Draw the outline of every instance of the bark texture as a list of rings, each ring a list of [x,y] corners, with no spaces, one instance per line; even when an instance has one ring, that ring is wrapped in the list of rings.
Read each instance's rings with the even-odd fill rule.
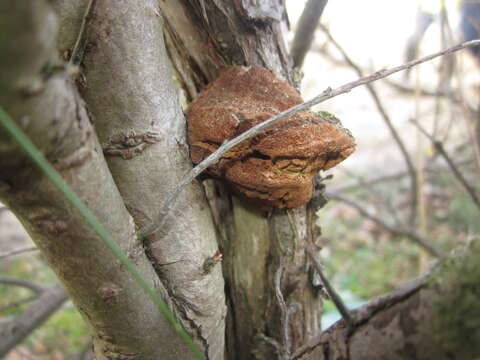
[[[135,240],[134,222],[127,211],[105,161],[103,153],[82,102],[69,78],[69,70],[58,59],[56,47],[57,20],[49,4],[43,0],[34,1],[20,0],[0,3],[0,46],[2,53],[0,60],[0,103],[19,124],[111,234],[122,248],[136,264],[146,280],[167,298],[166,293],[142,247]],[[0,199],[16,214],[61,280],[92,331],[97,359],[121,358],[126,359],[177,359],[190,352],[151,301],[97,236],[47,179],[22,154],[18,147],[4,132],[0,130]]]
[[[228,319],[227,344],[229,358],[247,359],[286,358],[297,348],[320,333],[321,300],[316,291],[309,283],[309,265],[303,249],[310,240],[307,236],[306,207],[287,211],[275,211],[269,214],[248,207],[229,195],[220,198],[215,194],[222,191],[217,184],[215,189],[209,189],[212,200],[212,206],[222,238],[221,248],[224,255],[224,273],[227,283],[227,294],[230,307]],[[285,48],[281,30],[285,14],[283,1],[262,1],[254,3],[250,1],[177,1],[167,0],[158,2],[165,17],[167,47],[171,55],[179,80],[187,91],[189,98],[193,98],[208,83],[215,79],[223,67],[235,65],[261,65],[292,84],[291,62]]]
[[[185,120],[178,101],[178,88],[174,84],[172,72],[163,41],[163,23],[156,0],[141,2],[108,0],[98,2],[91,16],[86,35],[86,51],[82,67],[86,82],[81,88],[81,92],[95,121],[95,126],[110,169],[127,207],[138,228],[149,225],[167,195],[191,168],[185,137]],[[211,359],[222,359],[224,351],[224,335],[226,310],[221,265],[206,274],[203,268],[204,262],[216,253],[218,247],[213,222],[203,190],[198,182],[193,182],[179,197],[174,208],[160,230],[148,237],[144,245],[147,253],[175,305],[174,310],[178,318]],[[65,7],[62,1],[58,1],[56,6],[63,22],[71,22],[75,9]],[[62,53],[73,47],[72,39],[64,35],[64,42],[59,44]],[[81,18],[85,8],[77,10],[77,18]],[[78,29],[70,29],[78,34]]]

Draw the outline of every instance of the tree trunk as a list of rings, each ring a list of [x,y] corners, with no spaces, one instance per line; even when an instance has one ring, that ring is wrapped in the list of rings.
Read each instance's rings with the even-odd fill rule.
[[[221,185],[216,184],[209,191],[212,195],[219,191],[225,194],[220,198],[211,195],[213,209],[222,238],[221,247],[224,257],[223,271],[227,284],[227,295],[229,304],[227,342],[229,358],[247,359],[256,358],[261,359],[288,358],[298,347],[319,335],[322,306],[321,298],[309,281],[310,265],[305,255],[304,247],[312,240],[307,235],[307,228],[314,225],[307,224],[306,207],[289,210],[276,210],[269,214],[255,210],[232,197],[221,189]],[[159,2],[165,17],[167,46],[179,78],[191,99],[209,82],[215,79],[223,68],[234,65],[257,65],[265,67],[293,84],[291,62],[286,50],[281,28],[286,16],[282,2],[267,0],[255,5],[249,1],[178,1],[169,0]]]
[[[185,120],[178,101],[178,89],[173,85],[171,69],[163,41],[163,24],[156,1],[145,1],[140,4],[133,1],[102,0],[96,5],[87,36],[87,48],[82,67],[86,83],[80,90],[95,121],[95,127],[103,149],[107,155],[107,162],[127,208],[139,228],[149,225],[165,198],[191,167],[185,139]],[[174,208],[160,230],[148,237],[144,244],[146,252],[175,305],[174,310],[184,327],[191,333],[212,359],[222,359],[224,350],[224,321],[226,313],[223,278],[220,267],[205,275],[202,264],[217,251],[218,247],[214,226],[205,196],[198,182],[193,182],[179,197]],[[63,0],[58,0],[56,5],[61,19],[68,23],[72,16],[65,11]],[[72,49],[73,42],[58,44],[61,50]],[[77,15],[81,18],[87,1]],[[128,143],[138,139],[133,146]],[[79,29],[71,29],[77,34]]]
[[[95,17],[98,38],[87,46],[92,74],[99,78],[87,77],[87,86],[94,85],[98,100],[90,105],[92,111],[89,116],[69,77],[69,68],[64,67],[57,57],[57,23],[55,15],[47,2],[40,0],[35,2],[21,1],[0,5],[2,17],[0,44],[1,48],[0,69],[6,69],[0,78],[0,102],[42,151],[135,263],[144,277],[164,298],[190,331],[193,337],[211,358],[223,358],[223,333],[225,311],[222,276],[218,269],[207,275],[203,275],[203,261],[217,251],[215,233],[204,197],[197,184],[183,198],[185,216],[169,221],[162,232],[162,247],[154,245],[161,237],[150,237],[148,257],[143,245],[136,241],[134,218],[138,228],[148,221],[165,192],[190,165],[189,158],[182,158],[176,141],[184,142],[184,122],[179,109],[164,53],[162,39],[162,25],[155,2],[147,2],[140,7],[135,1],[102,2]],[[63,283],[92,332],[96,357],[100,359],[112,358],[173,359],[194,357],[156,307],[109,250],[56,189],[24,156],[19,156],[19,148],[1,131],[0,165],[1,199],[20,219]],[[96,129],[105,145],[113,135],[125,134],[128,127],[142,133],[152,129],[154,146],[150,146],[132,160],[112,158],[108,168],[103,155],[104,150],[97,139]],[[55,3],[62,17],[62,28],[78,33],[78,27],[63,24],[80,24],[87,3],[63,2]],[[147,51],[124,30],[131,20],[135,21],[129,31],[138,30],[134,39],[145,38],[153,43]],[[110,74],[117,98],[103,84],[100,90],[96,85],[105,78],[102,70]],[[95,46],[102,47],[101,64],[94,62]],[[144,56],[145,72],[138,71],[135,61]],[[95,121],[95,131],[89,122],[92,114],[110,125]],[[152,82],[147,82],[145,76],[148,70],[154,71]],[[102,36],[107,38],[111,47],[101,44]],[[76,37],[63,35],[59,41]],[[113,21],[109,15],[114,14],[120,22]],[[151,52],[149,58],[139,51]]]

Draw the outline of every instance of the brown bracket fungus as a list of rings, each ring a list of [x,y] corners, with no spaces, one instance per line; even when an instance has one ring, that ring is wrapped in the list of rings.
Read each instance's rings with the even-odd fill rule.
[[[293,208],[303,205],[311,199],[313,192],[313,178],[318,171],[331,168],[349,156],[355,149],[354,139],[333,116],[322,113],[317,114],[309,111],[302,111],[288,118],[244,141],[225,154],[220,161],[207,169],[207,173],[213,177],[225,181],[236,194],[254,204],[261,209],[268,210],[273,207],[282,208]],[[209,84],[190,105],[187,111],[188,135],[192,161],[197,164],[218,148],[224,141],[237,136],[250,128],[280,112],[303,102],[298,91],[263,67],[230,67],[223,71],[218,79]]]

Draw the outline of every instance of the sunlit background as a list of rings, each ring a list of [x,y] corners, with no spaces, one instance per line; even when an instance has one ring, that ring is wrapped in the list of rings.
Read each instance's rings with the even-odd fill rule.
[[[470,110],[478,111],[480,70],[472,55],[465,50],[451,57],[444,57],[414,68],[407,79],[403,72],[374,84],[380,101],[406,147],[415,166],[420,167],[433,165],[445,168],[445,162],[436,152],[429,139],[421,134],[411,120],[415,120],[438,139],[456,161],[469,164],[461,170],[471,183],[478,187],[479,166],[474,151]],[[433,258],[407,238],[394,235],[369,219],[362,217],[354,207],[333,199],[319,214],[318,224],[322,227],[323,260],[327,267],[329,276],[350,307],[355,307],[372,297],[389,291],[427,269]],[[447,13],[446,21],[440,17],[442,1],[330,0],[320,20],[336,41],[365,74],[405,63],[407,39],[414,34],[419,11],[433,14],[433,20],[419,44],[418,56],[428,55],[463,41],[459,26],[460,14],[456,0],[443,2]],[[357,151],[340,165],[328,172],[335,177],[326,183],[327,189],[338,190],[341,196],[353,200],[365,210],[390,225],[404,226],[409,198],[409,182],[405,176],[375,185],[368,185],[369,180],[404,171],[407,166],[369,92],[363,87],[323,103],[317,107],[335,114],[357,139]],[[477,237],[480,229],[476,222],[478,211],[450,170],[432,174],[420,173],[415,175],[427,178],[419,190],[420,212],[414,230],[439,247],[446,250]],[[306,57],[303,68],[302,94],[306,100],[318,94],[328,87],[334,88],[359,78],[322,30],[318,29],[311,50]],[[288,12],[294,28],[306,1],[287,1]],[[332,304],[328,303],[323,326],[328,326],[339,317]],[[449,93],[446,97],[418,95],[423,91]],[[346,186],[363,182],[368,184],[351,187],[346,191],[339,191]],[[293,32],[287,38],[290,43],[293,39]],[[460,98],[460,103],[452,101],[454,97]],[[399,87],[409,91],[399,91]]]

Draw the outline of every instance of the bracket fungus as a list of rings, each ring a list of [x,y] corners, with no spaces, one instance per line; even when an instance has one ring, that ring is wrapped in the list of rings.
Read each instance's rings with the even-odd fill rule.
[[[241,198],[263,210],[269,210],[273,208],[294,208],[307,203],[312,198],[314,177],[318,171],[331,168],[349,156],[355,150],[355,142],[349,131],[343,128],[335,117],[327,113],[316,113],[309,111],[301,111],[246,140],[235,147],[223,156],[220,161],[207,169],[207,174],[214,178],[222,180]],[[297,90],[263,67],[245,67],[238,66],[225,69],[216,80],[209,84],[190,105],[186,113],[188,124],[188,139],[192,161],[197,164],[217,149],[225,141],[235,137],[252,127],[293,106],[303,102]]]

